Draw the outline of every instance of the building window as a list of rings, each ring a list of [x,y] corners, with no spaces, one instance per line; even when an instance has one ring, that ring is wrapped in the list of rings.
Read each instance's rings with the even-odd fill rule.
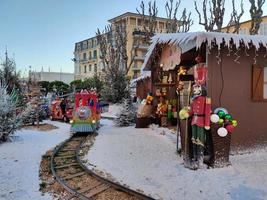
[[[94,59],[98,58],[97,57],[97,50],[94,50],[93,55]]]
[[[79,66],[79,74],[81,74],[81,66]]]
[[[85,64],[84,69],[84,73],[87,73],[87,66]]]
[[[242,30],[242,27],[239,31],[239,34],[248,35],[249,35],[249,30],[244,28]]]
[[[137,25],[140,26],[142,25],[142,20],[141,19],[137,19]]]
[[[252,100],[257,101],[267,100],[267,67],[263,67],[255,65],[253,66],[252,79]]]
[[[267,23],[261,23],[260,26],[259,33],[258,31],[259,35],[267,35]]]
[[[164,23],[163,22],[159,22],[159,29],[163,29],[164,27]]]
[[[138,73],[139,72],[135,71],[133,76],[133,80],[134,79],[138,78]]]
[[[91,61],[92,57],[92,54],[90,50],[89,54],[89,58]]]
[[[86,60],[86,53],[83,53],[83,60]]]
[[[94,64],[94,72],[97,72],[97,64]]]
[[[89,71],[91,72],[92,71],[91,66],[90,64],[89,66]]]

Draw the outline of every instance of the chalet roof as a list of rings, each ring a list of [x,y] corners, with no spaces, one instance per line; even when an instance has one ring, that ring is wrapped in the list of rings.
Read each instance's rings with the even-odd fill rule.
[[[232,42],[238,49],[242,43],[245,47],[249,47],[249,45],[253,44],[258,51],[261,45],[267,48],[267,36],[257,35],[247,35],[235,34],[215,32],[191,32],[189,33],[176,33],[160,34],[156,34],[152,39],[151,44],[146,55],[144,62],[140,71],[149,70],[148,66],[150,62],[151,56],[157,44],[166,44],[177,45],[181,48],[181,52],[184,53],[191,49],[195,47],[198,49],[202,44],[206,41],[208,49],[212,47],[212,43],[215,42],[220,49],[220,44],[224,43],[228,47]]]
[[[137,82],[145,79],[151,77],[151,72],[149,71],[141,71],[141,73],[140,77],[139,77],[135,79],[131,80],[131,84],[133,84]]]

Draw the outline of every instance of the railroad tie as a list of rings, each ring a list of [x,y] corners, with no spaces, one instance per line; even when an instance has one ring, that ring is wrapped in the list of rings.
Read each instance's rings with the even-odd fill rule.
[[[72,151],[76,151],[76,149],[69,148],[65,148],[65,149],[60,150],[60,152],[65,152]]]
[[[56,158],[64,159],[65,158],[74,158],[75,156],[75,154],[71,155],[67,155],[63,156],[56,156]]]
[[[101,184],[101,185],[89,191],[90,192],[85,195],[90,198],[91,197],[96,195],[108,189],[109,187],[110,189],[110,186],[105,184]]]
[[[86,173],[84,172],[80,172],[75,174],[73,174],[62,178],[65,180],[67,180],[77,177],[82,176]]]
[[[56,166],[55,169],[60,169],[67,168],[71,166],[76,166],[79,164],[75,162],[76,163],[71,163],[59,166]]]
[[[99,181],[95,180],[91,183],[90,183],[89,187],[88,187],[78,190],[79,193],[85,193],[103,184]]]

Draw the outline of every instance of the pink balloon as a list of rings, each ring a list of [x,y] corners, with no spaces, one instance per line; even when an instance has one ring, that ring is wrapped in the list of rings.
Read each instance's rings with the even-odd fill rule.
[[[226,129],[229,133],[233,133],[235,127],[232,125],[228,125],[227,124]]]

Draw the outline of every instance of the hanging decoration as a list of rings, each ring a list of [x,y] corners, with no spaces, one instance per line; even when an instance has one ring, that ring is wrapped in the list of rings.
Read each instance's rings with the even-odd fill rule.
[[[176,45],[166,45],[162,51],[162,52],[160,60],[160,65],[162,66],[162,70],[165,71],[173,70],[176,66],[177,65],[179,65],[181,60],[180,55],[181,57],[181,48]]]
[[[197,63],[194,67],[194,75],[195,83],[198,85],[205,85],[206,81],[207,73],[208,72],[207,69],[206,64],[205,66],[204,60],[199,54],[195,59],[195,60]]]
[[[218,53],[216,57],[217,61],[218,66],[220,64],[222,60],[221,59],[221,49],[218,49]]]
[[[234,63],[235,62],[239,64],[240,64],[239,57],[240,59],[240,55],[238,54],[240,50],[240,48],[238,48],[234,55],[237,57],[234,59]]]
[[[257,64],[257,58],[258,56],[256,48],[255,49],[255,53],[254,60],[254,64]]]
[[[227,55],[228,57],[231,56],[231,52],[234,51],[232,49],[232,45],[233,44],[229,45],[228,50],[228,54]]]

